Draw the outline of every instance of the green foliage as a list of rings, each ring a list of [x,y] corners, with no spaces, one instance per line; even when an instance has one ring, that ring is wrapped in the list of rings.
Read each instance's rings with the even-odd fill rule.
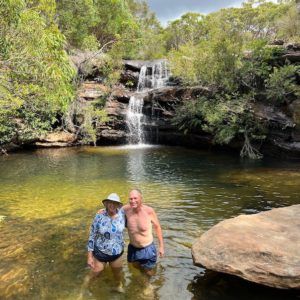
[[[179,47],[179,50],[170,51],[168,58],[171,64],[172,72],[175,76],[181,77],[186,84],[194,84],[199,83],[207,85],[217,85],[222,87],[227,90],[234,90],[237,88],[236,75],[240,62],[242,46],[238,35],[229,35],[227,32],[220,29],[211,33],[210,40],[202,40],[196,46],[188,43]]]
[[[59,28],[66,37],[70,47],[74,47],[84,50],[92,50],[99,49],[108,43],[112,42],[117,43],[122,52],[122,56],[129,56],[134,49],[135,40],[139,37],[139,31],[138,22],[130,10],[128,3],[123,0],[78,0],[74,2],[73,0],[61,0],[57,2],[57,8]],[[114,44],[110,44],[109,49]]]
[[[266,80],[267,98],[276,103],[279,104],[286,102],[288,97],[292,94],[299,97],[300,95],[300,88],[296,81],[296,72],[300,77],[300,66],[294,65],[286,65],[278,69],[275,66],[273,73],[270,74],[268,79]]]
[[[216,94],[215,97],[210,99],[203,97],[186,102],[176,110],[176,113],[173,119],[173,124],[185,133],[197,131],[201,130],[205,132],[210,133],[213,137],[213,141],[217,144],[227,144],[235,138],[238,137],[244,137],[246,145],[241,153],[242,156],[253,156],[250,158],[259,158],[260,154],[251,145],[251,141],[263,140],[265,137],[263,124],[260,124],[254,119],[250,109],[248,99],[249,95],[242,96],[238,94],[231,95],[225,94]]]
[[[219,144],[228,144],[238,133],[244,121],[243,116],[246,110],[246,103],[241,99],[237,97],[233,98],[231,96],[224,94],[226,95],[216,95],[216,97],[212,99],[208,99],[203,97],[187,102],[176,111],[176,114],[173,120],[173,124],[178,126],[180,130],[184,130],[184,132],[192,131],[195,129],[200,129],[206,132],[213,134],[215,142]]]
[[[0,97],[0,115],[1,121],[0,138],[0,144],[7,142],[13,137],[21,141],[35,138],[45,130],[49,130],[51,125],[56,121],[56,116],[65,110],[73,96],[72,78],[75,74],[69,63],[67,55],[63,48],[65,40],[54,21],[55,9],[55,1],[41,1],[9,1],[0,12],[13,15],[13,19],[8,19],[2,14],[0,19],[5,30],[0,31],[0,40],[5,41],[6,49],[1,53],[0,62],[0,85],[3,92]]]
[[[181,77],[186,84],[194,84],[199,83],[216,86],[226,90],[228,92],[235,92],[239,85],[238,79],[250,65],[245,66],[243,62],[246,50],[260,52],[260,56],[268,54],[266,49],[262,51],[260,45],[265,45],[267,41],[276,37],[277,29],[276,25],[278,21],[289,10],[289,3],[279,4],[263,1],[249,1],[244,3],[242,8],[234,8],[224,9],[206,16],[197,15],[193,15],[192,22],[186,22],[183,18],[172,22],[166,30],[166,32],[173,32],[174,41],[170,43],[172,49],[168,56],[171,66],[172,71],[175,76]],[[266,57],[261,57],[261,61],[263,61],[262,72],[265,72],[267,61]],[[259,63],[252,68],[258,68],[255,73],[259,72]],[[189,18],[190,21],[192,16],[188,14]],[[196,36],[192,33],[197,32]]]
[[[276,65],[278,57],[282,56],[283,52],[283,47],[279,46],[268,46],[264,40],[255,40],[244,45],[244,49],[252,49],[243,53],[245,57],[240,61],[242,62],[237,74],[237,80],[242,86],[246,87],[247,91],[253,95],[252,99],[254,99],[256,93],[265,88],[265,83],[273,69],[273,65]]]
[[[42,132],[51,129],[59,117],[69,115],[74,103],[74,71],[71,67],[65,49],[71,52],[74,48],[99,54],[98,67],[108,86],[113,86],[119,78],[122,59],[153,59],[168,56],[173,75],[180,77],[186,85],[209,85],[216,93],[213,99],[197,99],[187,102],[179,108],[173,122],[181,129],[185,131],[203,130],[214,135],[215,143],[227,143],[235,137],[244,136],[245,144],[243,154],[256,155],[252,150],[250,141],[261,138],[261,131],[254,121],[249,108],[251,101],[256,101],[259,93],[276,103],[282,103],[300,95],[295,79],[300,67],[279,65],[277,59],[282,54],[283,48],[274,46],[267,46],[268,42],[275,38],[282,38],[288,41],[299,41],[299,17],[294,1],[290,0],[275,3],[262,0],[247,0],[241,8],[230,8],[206,15],[187,13],[177,20],[170,22],[164,30],[145,1],[131,0],[0,0],[0,145],[14,139],[23,140],[33,139]],[[97,125],[107,118],[100,103],[81,108],[85,117],[79,131],[82,137],[95,143]],[[88,72],[90,67],[96,65],[87,61],[81,69]]]
[[[235,137],[244,139],[244,145],[240,155],[254,158],[259,158],[261,154],[251,145],[252,141],[258,141],[265,138],[265,130],[263,125],[257,123],[250,108],[252,102],[266,98],[278,104],[292,100],[299,96],[299,86],[296,82],[296,78],[299,74],[299,66],[282,65],[282,60],[278,59],[284,54],[284,48],[280,46],[267,46],[270,40],[287,35],[286,40],[295,40],[295,36],[299,36],[299,18],[293,1],[283,1],[279,3],[249,0],[240,8],[234,8],[224,9],[206,16],[199,16],[198,22],[184,23],[182,19],[176,20],[170,24],[166,31],[173,32],[174,39],[168,44],[171,49],[168,55],[173,75],[181,78],[186,85],[209,85],[214,93],[212,99],[199,98],[186,103],[177,109],[173,122],[184,132],[200,130],[211,133],[216,143],[221,144],[230,142]],[[197,38],[190,38],[187,28],[192,32],[197,27]],[[184,39],[180,36],[185,32]],[[197,20],[195,15],[193,21]]]
[[[168,50],[179,50],[180,46],[187,44],[194,45],[201,40],[201,39],[205,34],[207,30],[203,22],[204,18],[203,14],[195,13],[185,13],[181,18],[176,20],[169,23],[165,31],[166,46]]]
[[[96,8],[93,0],[81,0],[77,1],[65,0],[57,0],[57,5],[58,23],[61,31],[65,36],[68,42],[71,46],[79,48],[86,49],[89,44],[87,41],[92,40],[95,36],[92,31],[93,26],[97,26],[97,21]],[[94,45],[90,48],[93,49]]]
[[[89,105],[84,107],[84,108],[81,112],[84,116],[84,120],[80,127],[79,132],[81,136],[81,141],[83,144],[92,143],[96,146],[97,137],[96,132],[97,134],[97,128],[99,124],[104,123],[108,121],[107,113],[103,109],[99,108],[98,109],[96,105]]]
[[[185,134],[192,131],[196,129],[197,130],[201,129],[201,128],[203,121],[203,116],[201,112],[202,104],[203,106],[202,101],[206,101],[206,98],[200,98],[200,99],[184,102],[184,104],[178,107],[172,120],[173,125],[177,126],[180,130],[182,130]]]
[[[277,35],[278,37],[290,42],[300,42],[300,15],[297,9],[296,3],[291,2],[288,11],[282,17],[278,19],[276,23],[277,29]]]
[[[136,38],[130,42],[132,45],[132,51],[129,56],[127,54],[127,58],[141,59],[145,60],[152,59],[156,59],[164,57],[166,53],[165,44],[165,40],[164,31],[156,17],[154,13],[150,11],[148,4],[145,1],[127,0],[128,5],[130,10],[135,18],[138,26],[138,30]]]
[[[64,115],[63,119],[64,129],[72,132],[76,132],[76,134],[80,139],[82,144],[87,144],[91,143],[96,145],[97,137],[97,130],[99,125],[108,121],[109,119],[105,110],[104,109],[105,99],[105,94],[104,96],[92,102],[87,103],[79,100],[75,101],[70,105],[68,111]]]

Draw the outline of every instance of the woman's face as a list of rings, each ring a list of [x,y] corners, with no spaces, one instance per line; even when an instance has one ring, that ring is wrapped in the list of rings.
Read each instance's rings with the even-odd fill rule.
[[[116,214],[117,212],[117,210],[119,206],[119,204],[115,202],[107,200],[105,204],[108,213],[112,215]]]

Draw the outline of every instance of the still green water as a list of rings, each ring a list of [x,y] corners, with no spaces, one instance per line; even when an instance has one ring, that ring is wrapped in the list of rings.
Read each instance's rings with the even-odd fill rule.
[[[245,161],[233,156],[186,149],[157,146],[137,149],[128,149],[120,147],[92,147],[61,149],[49,149],[18,153],[0,158],[0,299],[78,299],[84,278],[88,271],[86,264],[86,244],[90,224],[97,210],[102,207],[101,200],[112,192],[117,192],[126,203],[129,190],[134,187],[140,188],[144,194],[144,201],[156,209],[164,232],[166,253],[164,258],[159,260],[156,274],[151,280],[154,291],[150,299],[200,299],[204,300],[239,299],[298,299],[296,295],[284,294],[276,290],[263,288],[230,278],[209,282],[203,269],[193,266],[191,255],[191,245],[201,232],[208,229],[219,221],[242,214],[250,214],[270,209],[299,203],[300,164],[275,161],[277,160]],[[125,294],[118,294],[112,291],[113,283],[111,271],[107,269],[100,278],[92,282],[88,289],[84,290],[83,299],[143,299],[143,287],[140,274],[128,267],[125,259],[124,268]]]

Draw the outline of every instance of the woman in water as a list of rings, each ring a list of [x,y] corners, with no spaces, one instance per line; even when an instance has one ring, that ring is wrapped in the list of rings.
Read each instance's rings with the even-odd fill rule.
[[[125,226],[125,216],[124,212],[121,208],[122,204],[119,197],[116,193],[113,193],[101,202],[105,205],[105,210],[101,210],[97,213],[91,226],[89,238],[87,247],[88,251],[87,262],[92,271],[92,277],[98,275],[105,267],[108,263],[112,269],[112,270],[117,283],[117,290],[121,292],[123,291],[121,273],[122,275],[122,256],[124,249],[124,242],[123,233]]]

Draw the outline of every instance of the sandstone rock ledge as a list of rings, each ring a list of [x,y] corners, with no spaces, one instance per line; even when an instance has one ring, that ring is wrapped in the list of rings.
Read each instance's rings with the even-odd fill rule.
[[[294,205],[289,207],[273,209],[273,210],[252,215],[243,215],[220,222],[202,235],[192,246],[192,254],[195,265],[202,266],[208,269],[238,276],[250,281],[272,287],[287,289],[300,289],[300,205]]]
[[[68,132],[58,131],[60,132],[52,132],[47,134],[47,135],[40,137],[38,141],[36,143],[35,141],[35,146],[42,148],[63,147],[65,147],[74,146],[76,141],[76,135]]]

